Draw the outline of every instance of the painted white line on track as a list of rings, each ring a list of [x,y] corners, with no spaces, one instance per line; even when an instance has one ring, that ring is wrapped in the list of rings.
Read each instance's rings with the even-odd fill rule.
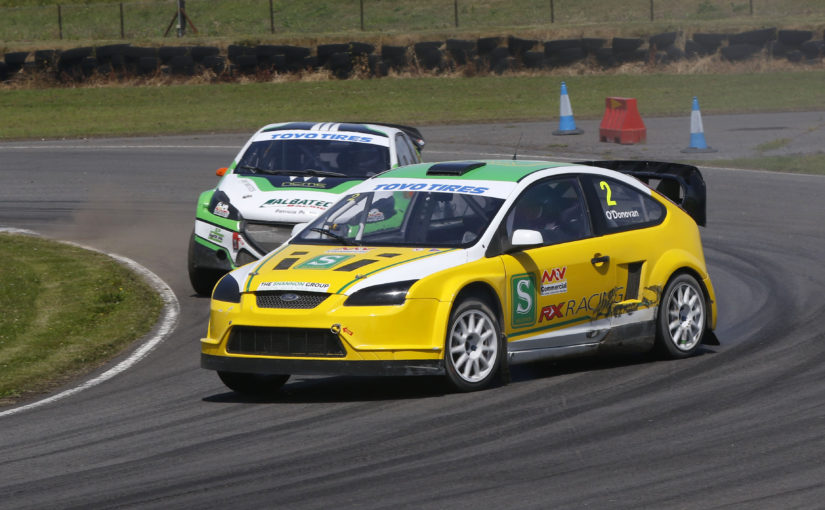
[[[56,402],[102,383],[129,369],[144,358],[172,332],[177,324],[180,313],[180,305],[173,291],[162,279],[145,267],[130,259],[119,255],[102,252],[94,248],[75,243],[64,241],[57,241],[62,243],[105,254],[123,264],[142,276],[160,296],[164,304],[160,319],[157,324],[155,333],[125,359],[103,373],[77,386],[38,401],[0,412],[0,417],[11,415]],[[0,227],[0,232],[15,233],[28,235],[39,236],[36,232],[20,229]]]

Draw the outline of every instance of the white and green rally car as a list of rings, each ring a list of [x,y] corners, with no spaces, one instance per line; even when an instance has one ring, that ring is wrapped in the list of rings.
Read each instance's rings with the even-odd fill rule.
[[[421,162],[420,154],[424,141],[419,131],[412,127],[374,123],[328,123],[290,122],[267,125],[255,133],[244,146],[228,168],[219,169],[217,174],[222,177],[215,189],[203,192],[198,199],[195,224],[188,251],[188,267],[191,284],[197,293],[208,295],[220,277],[230,270],[258,259],[288,239],[295,224],[310,222],[334,203],[341,194],[365,179],[392,168]]]

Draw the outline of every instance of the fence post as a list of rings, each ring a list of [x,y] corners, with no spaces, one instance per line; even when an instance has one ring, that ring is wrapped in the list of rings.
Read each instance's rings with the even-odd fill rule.
[[[58,17],[59,39],[63,40],[62,39],[63,37],[62,16],[62,9],[60,4],[57,5]]]
[[[753,0],[749,0],[749,8],[750,14],[752,17],[754,13],[753,6]]]
[[[271,33],[273,34],[275,33],[274,16],[274,11],[273,0],[269,0],[270,22]]]
[[[551,20],[551,24],[554,23],[555,18],[554,5],[554,0],[550,0],[550,8]]]
[[[185,34],[186,25],[185,24],[186,22],[184,18],[185,6],[185,0],[178,0],[178,14],[177,18],[178,22],[177,31],[177,37],[183,37]]]
[[[653,22],[654,20],[654,0],[650,0],[650,21]]]
[[[360,27],[361,31],[364,31],[364,0],[360,0]]]
[[[458,0],[454,0],[454,11],[455,27],[458,28],[459,26],[459,21],[458,4]]]
[[[121,39],[125,39],[124,21],[124,17],[123,2],[119,3],[120,19],[120,27]]]

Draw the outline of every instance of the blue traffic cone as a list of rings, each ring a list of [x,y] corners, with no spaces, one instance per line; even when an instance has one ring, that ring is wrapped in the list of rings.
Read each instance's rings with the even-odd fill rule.
[[[691,116],[691,122],[690,145],[681,151],[683,153],[706,153],[717,152],[717,150],[708,146],[705,139],[701,114],[697,97],[694,97],[693,100]]]
[[[559,129],[551,133],[554,135],[572,135],[583,134],[582,130],[577,128],[575,122],[565,82],[561,82],[560,112]]]

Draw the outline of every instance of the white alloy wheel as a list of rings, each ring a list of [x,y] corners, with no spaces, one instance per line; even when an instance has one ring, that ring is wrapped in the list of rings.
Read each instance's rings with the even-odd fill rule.
[[[698,348],[702,340],[706,325],[706,302],[704,294],[695,279],[689,275],[683,274],[671,281],[664,293],[660,311],[659,326],[659,336],[665,350],[672,357],[684,357],[694,353]]]
[[[445,361],[448,375],[456,388],[465,391],[482,388],[488,385],[495,375],[499,363],[501,349],[498,323],[494,315],[484,303],[473,298],[463,302],[457,307],[450,322],[446,345]]]

